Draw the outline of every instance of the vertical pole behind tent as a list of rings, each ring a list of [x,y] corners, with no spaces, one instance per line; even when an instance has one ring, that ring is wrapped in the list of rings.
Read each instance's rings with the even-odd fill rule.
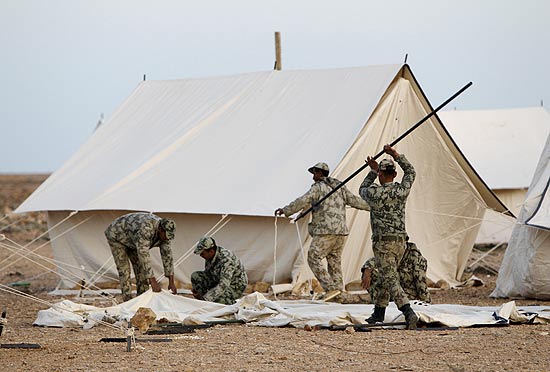
[[[281,49],[281,43],[280,32],[275,32],[275,53],[276,55],[275,70],[281,70],[282,68]]]

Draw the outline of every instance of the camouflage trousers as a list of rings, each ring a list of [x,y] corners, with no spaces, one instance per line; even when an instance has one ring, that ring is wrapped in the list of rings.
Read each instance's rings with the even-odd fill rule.
[[[119,279],[123,300],[127,301],[132,298],[130,280],[131,273],[130,262],[133,268],[136,281],[138,296],[149,289],[149,278],[146,277],[146,272],[143,268],[138,258],[137,251],[136,249],[129,248],[122,244],[114,240],[107,238],[117,269],[119,275]]]
[[[341,262],[341,256],[346,239],[346,235],[313,235],[308,254],[308,264],[313,273],[318,280],[325,291],[342,290],[343,286]],[[328,271],[321,261],[326,258]]]
[[[218,285],[218,281],[216,283],[211,275],[204,271],[199,271],[191,273],[191,282],[193,290],[197,292],[199,295],[203,296],[211,289]],[[240,298],[246,288],[246,285],[237,287],[230,287],[218,297],[213,299],[213,302],[225,304],[229,305],[234,304],[236,300]]]
[[[399,263],[404,255],[406,246],[404,241],[377,241],[373,243],[374,256],[379,272],[378,282],[381,284],[377,286],[378,292],[373,300],[376,306],[381,307],[387,307],[391,296],[399,309],[410,301],[401,286],[398,271]]]

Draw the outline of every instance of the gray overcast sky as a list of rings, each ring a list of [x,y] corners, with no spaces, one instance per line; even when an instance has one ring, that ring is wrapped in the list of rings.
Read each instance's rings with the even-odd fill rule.
[[[345,1],[299,0],[270,2],[257,0],[184,1],[98,0],[0,0],[0,129],[3,140],[0,146],[0,173],[23,173],[50,172],[60,167],[92,133],[102,112],[107,119],[129,95],[146,74],[148,80],[224,75],[273,69],[274,59],[274,31],[282,31],[283,69],[302,69],[344,67],[403,62],[406,52],[412,69],[432,104],[437,106],[470,80],[475,84],[451,105],[459,109],[485,109],[539,106],[542,99],[548,109],[550,102],[550,0],[489,0]]]

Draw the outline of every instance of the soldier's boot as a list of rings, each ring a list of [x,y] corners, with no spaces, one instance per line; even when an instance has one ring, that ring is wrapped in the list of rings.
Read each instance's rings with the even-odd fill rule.
[[[419,319],[415,312],[411,308],[410,304],[406,304],[399,308],[400,311],[404,314],[406,323],[407,323],[406,329],[411,330],[415,330],[417,327],[417,323]]]
[[[383,323],[384,321],[386,308],[385,307],[381,307],[375,306],[372,315],[368,318],[366,320],[367,323],[372,324],[379,323]]]

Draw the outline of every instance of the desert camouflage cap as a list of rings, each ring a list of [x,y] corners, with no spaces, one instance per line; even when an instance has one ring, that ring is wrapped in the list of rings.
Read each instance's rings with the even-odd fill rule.
[[[166,233],[166,237],[171,240],[175,237],[176,224],[174,223],[176,222],[171,219],[162,218],[160,222],[160,225],[165,232]]]
[[[380,161],[379,166],[379,170],[384,171],[395,171],[395,164],[393,160],[389,159],[384,159]]]
[[[316,164],[308,169],[309,172],[312,173],[314,172],[314,169],[317,169],[325,171],[328,173],[329,171],[329,167],[326,163],[322,162],[320,162]]]
[[[202,252],[204,250],[216,247],[216,243],[212,237],[204,236],[206,237],[201,238],[197,244],[197,245],[194,251],[194,254],[200,255]]]

